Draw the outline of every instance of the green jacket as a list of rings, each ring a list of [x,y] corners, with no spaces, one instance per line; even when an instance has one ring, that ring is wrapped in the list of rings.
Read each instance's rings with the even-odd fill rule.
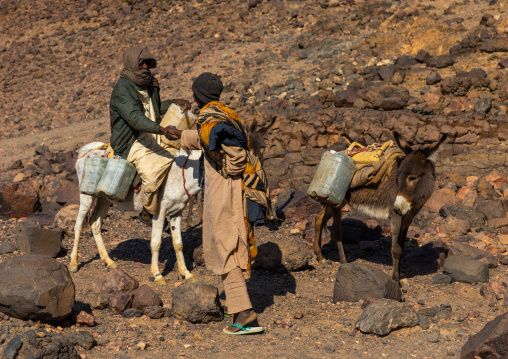
[[[120,156],[126,160],[133,143],[140,132],[145,132],[158,134],[162,117],[165,114],[172,102],[172,100],[160,101],[159,87],[149,86],[148,90],[154,109],[156,117],[156,123],[145,116],[143,104],[138,94],[139,87],[126,78],[120,78],[115,86],[111,95],[110,104],[111,138],[110,142],[115,154]]]

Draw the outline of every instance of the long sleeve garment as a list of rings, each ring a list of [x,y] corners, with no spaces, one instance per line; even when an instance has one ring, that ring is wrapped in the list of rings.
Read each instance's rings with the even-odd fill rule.
[[[160,124],[162,117],[166,112],[172,102],[171,100],[161,101],[158,87],[152,86],[148,86],[148,93],[152,102],[155,115],[155,122],[146,117],[144,107],[139,95],[140,88],[126,78],[120,78],[113,90],[110,101],[111,143],[114,153],[126,159],[133,143],[141,132],[159,134]]]
[[[218,275],[226,274],[238,267],[244,270],[247,269],[249,248],[244,213],[242,183],[242,175],[246,167],[246,153],[245,149],[238,147],[221,145],[227,156],[226,163],[229,177],[225,178],[212,167],[205,158],[204,164],[205,168],[205,180],[203,226],[203,246],[205,261],[208,269]],[[186,149],[201,149],[201,144],[197,130],[187,130],[182,132],[181,146]]]

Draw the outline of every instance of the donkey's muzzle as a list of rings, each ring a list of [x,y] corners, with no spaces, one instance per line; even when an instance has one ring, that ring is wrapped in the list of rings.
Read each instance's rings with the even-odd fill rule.
[[[405,197],[401,195],[397,195],[396,199],[394,203],[394,209],[395,213],[401,216],[403,216],[407,214],[411,209],[411,204]]]

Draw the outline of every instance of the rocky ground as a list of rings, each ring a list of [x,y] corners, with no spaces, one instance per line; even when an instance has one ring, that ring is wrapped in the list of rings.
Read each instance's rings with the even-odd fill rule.
[[[21,221],[55,228],[55,213],[78,203],[75,171],[76,149],[91,141],[109,141],[108,100],[121,68],[121,53],[131,45],[147,46],[158,58],[157,75],[161,84],[163,98],[191,98],[191,80],[205,70],[219,73],[225,83],[224,100],[248,121],[275,122],[266,139],[265,162],[274,196],[285,198],[288,189],[305,190],[322,153],[332,145],[344,145],[344,138],[367,144],[390,139],[389,130],[398,129],[413,145],[434,142],[441,132],[451,136],[438,161],[438,183],[435,193],[411,226],[402,263],[402,299],[419,314],[418,324],[381,336],[359,332],[355,324],[370,299],[333,303],[334,285],[339,265],[337,252],[325,247],[325,264],[310,260],[304,268],[289,273],[264,268],[260,257],[248,288],[261,325],[267,328],[262,336],[228,337],[221,332],[230,320],[195,325],[169,316],[158,319],[122,317],[107,309],[91,309],[94,282],[108,273],[99,259],[92,237],[85,234],[80,249],[81,270],[72,275],[76,288],[77,311],[84,308],[94,317],[95,326],[79,326],[74,319],[52,324],[0,317],[0,353],[13,337],[35,327],[70,337],[84,329],[96,339],[92,349],[75,346],[82,357],[155,358],[179,357],[378,358],[458,358],[462,346],[488,322],[507,311],[507,259],[508,239],[506,155],[504,141],[508,139],[507,8],[506,1],[309,1],[228,1],[116,1],[40,2],[0,1],[0,112],[1,198],[0,245],[16,244],[16,225]],[[149,280],[149,229],[133,219],[132,215],[112,208],[103,228],[107,250],[125,272],[156,291],[166,308],[171,307],[173,292],[182,282],[175,269],[170,235],[164,234],[160,263],[166,262],[167,287],[159,287]],[[347,261],[366,264],[391,273],[389,226],[349,212],[344,220]],[[293,203],[293,211],[282,211],[278,225],[257,228],[258,245],[270,242],[293,247],[310,242],[316,207],[311,200]],[[489,283],[436,283],[447,254],[464,255],[489,263]],[[221,288],[220,281],[190,256],[196,265],[193,271],[201,281]],[[66,235],[58,261],[67,265],[73,238]],[[199,243],[200,225],[183,234],[188,247]],[[0,263],[22,254],[16,248],[1,251]]]

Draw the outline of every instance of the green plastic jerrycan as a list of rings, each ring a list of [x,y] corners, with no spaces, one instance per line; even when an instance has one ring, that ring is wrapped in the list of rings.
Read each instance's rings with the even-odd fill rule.
[[[356,163],[350,156],[342,152],[326,151],[323,155],[308,189],[307,194],[318,202],[336,207],[340,206],[344,199],[356,169]]]
[[[135,166],[123,159],[113,157],[108,160],[107,165],[103,173],[97,188],[97,192],[101,196],[107,197],[114,200],[122,201],[126,198],[127,194],[131,187],[134,178],[136,174]]]
[[[80,193],[91,195],[97,195],[97,188],[98,184],[107,165],[108,159],[103,157],[97,156],[85,158],[83,175],[80,181],[79,189]]]

